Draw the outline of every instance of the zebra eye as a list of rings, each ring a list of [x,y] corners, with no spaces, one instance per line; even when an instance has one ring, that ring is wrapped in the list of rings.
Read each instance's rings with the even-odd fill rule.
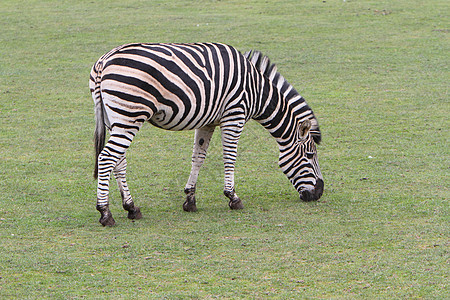
[[[314,157],[314,153],[312,152],[306,152],[306,156],[308,159],[312,159]]]

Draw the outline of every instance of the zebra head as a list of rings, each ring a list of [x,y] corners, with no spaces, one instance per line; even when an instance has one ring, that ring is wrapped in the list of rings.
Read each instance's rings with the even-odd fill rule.
[[[280,147],[279,165],[288,178],[300,194],[300,199],[304,201],[313,201],[317,200],[322,196],[324,185],[323,179],[318,162],[316,146],[316,140],[319,144],[320,137],[311,132],[311,121],[308,119],[302,122],[298,122],[293,134],[291,136],[291,141],[284,147]]]

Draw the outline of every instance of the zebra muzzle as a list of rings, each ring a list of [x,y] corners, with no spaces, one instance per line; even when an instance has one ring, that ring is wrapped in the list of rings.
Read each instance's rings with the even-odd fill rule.
[[[324,185],[324,184],[323,180],[319,178],[316,182],[314,189],[308,190],[310,189],[305,189],[300,192],[300,198],[301,200],[306,202],[319,200],[323,193]]]

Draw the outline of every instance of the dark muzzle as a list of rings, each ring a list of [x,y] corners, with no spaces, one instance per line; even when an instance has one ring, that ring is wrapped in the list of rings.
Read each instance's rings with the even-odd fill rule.
[[[310,201],[314,201],[319,200],[323,193],[324,185],[324,183],[322,179],[317,179],[316,185],[315,185],[314,189],[310,190],[304,190],[300,192],[300,199],[307,202]]]

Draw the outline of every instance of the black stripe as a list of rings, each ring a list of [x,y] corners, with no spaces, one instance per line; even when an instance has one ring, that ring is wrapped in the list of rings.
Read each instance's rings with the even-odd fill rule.
[[[133,118],[144,115],[148,118],[147,119],[151,117],[150,113],[146,111],[131,112],[120,109],[116,107],[113,107],[107,104],[106,104],[110,109],[119,114],[127,116]]]
[[[121,134],[114,133],[110,135],[112,136],[110,137],[115,137],[125,139],[131,142],[132,140],[133,139],[125,135]]]
[[[135,135],[132,131],[128,131],[131,130],[139,130],[140,128],[139,126],[135,126],[119,123],[115,123],[111,124],[111,127],[116,127],[125,129],[129,129],[127,132],[132,135],[135,136]],[[141,119],[137,119],[134,121],[139,122],[143,122],[146,120]]]

